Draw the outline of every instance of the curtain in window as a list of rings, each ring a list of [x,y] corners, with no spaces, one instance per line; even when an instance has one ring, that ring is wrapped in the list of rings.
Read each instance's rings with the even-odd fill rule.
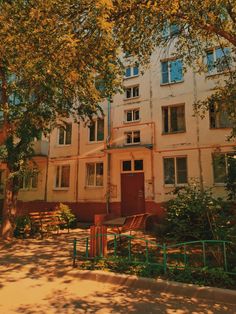
[[[175,171],[174,158],[165,158],[164,161],[164,183],[167,184],[174,184],[175,182]]]
[[[104,119],[98,119],[97,122],[97,140],[100,141],[104,140]]]
[[[184,156],[183,158],[176,158],[177,175],[177,184],[180,184],[187,183],[187,160]]]
[[[95,123],[93,122],[92,121],[89,127],[89,141],[95,141]]]
[[[95,172],[95,164],[91,163],[92,164],[87,164],[87,170],[86,185],[91,186],[95,185],[94,184]]]
[[[66,135],[65,144],[69,145],[70,143],[71,145],[72,130],[72,124],[67,124],[66,127]]]
[[[103,186],[103,163],[97,163],[96,166],[96,186]]]
[[[69,187],[70,173],[70,166],[62,166],[61,169],[61,187]]]

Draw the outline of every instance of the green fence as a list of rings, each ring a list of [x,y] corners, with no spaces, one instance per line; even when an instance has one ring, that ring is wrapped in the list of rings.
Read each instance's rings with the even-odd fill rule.
[[[221,267],[227,273],[236,274],[235,262],[236,258],[236,248],[233,242],[216,240],[204,240],[178,243],[174,244],[158,244],[154,241],[151,241],[146,239],[124,234],[98,234],[96,237],[99,244],[99,251],[96,257],[91,258],[89,253],[90,251],[90,237],[74,239],[73,244],[73,266],[76,266],[76,260],[100,259],[115,260],[119,258],[131,264],[140,264],[144,263],[154,265],[162,268],[165,274],[169,269],[178,268],[178,269],[191,268],[198,269],[206,267],[210,268]],[[103,256],[103,237],[107,237],[107,251],[106,256]]]

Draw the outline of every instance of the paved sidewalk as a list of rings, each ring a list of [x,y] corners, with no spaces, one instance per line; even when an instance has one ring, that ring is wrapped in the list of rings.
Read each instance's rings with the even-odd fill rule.
[[[164,313],[169,314],[174,313],[183,314],[188,313],[203,314],[219,313],[236,314],[236,306],[231,304],[217,303],[193,297],[184,297],[165,290],[157,290],[149,289],[147,285],[144,289],[132,284],[126,285],[124,281],[119,282],[111,280],[111,276],[104,276],[102,280],[92,280],[91,272],[82,272],[77,269],[72,269],[67,240],[62,240],[67,237],[73,238],[73,234],[66,236],[62,235],[56,238],[48,240],[17,240],[10,244],[0,244],[0,314],[20,313],[24,314],[85,313],[96,313],[105,314],[112,313],[139,314]]]

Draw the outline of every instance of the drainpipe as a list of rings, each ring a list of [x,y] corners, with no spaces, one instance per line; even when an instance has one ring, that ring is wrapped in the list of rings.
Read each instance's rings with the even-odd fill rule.
[[[199,171],[200,189],[203,190],[203,177],[202,160],[202,154],[200,144],[200,133],[199,120],[199,116],[200,115],[196,114],[196,131],[197,141],[198,159]],[[198,97],[197,92],[197,91],[196,72],[193,69],[193,86],[194,98],[194,102],[197,102]]]
[[[108,215],[110,212],[110,194],[111,176],[111,155],[108,151],[107,154],[107,182],[106,201],[106,211]],[[111,129],[111,98],[109,95],[107,99],[108,105],[108,111],[107,115],[108,119],[107,129],[107,149],[110,145]]]

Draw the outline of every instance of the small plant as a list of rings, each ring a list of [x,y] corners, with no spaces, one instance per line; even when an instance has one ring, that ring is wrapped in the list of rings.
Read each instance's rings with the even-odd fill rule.
[[[30,233],[31,227],[30,217],[27,215],[22,215],[24,216],[20,216],[16,217],[15,222],[14,236],[17,237],[25,237],[26,235],[26,234]]]
[[[62,223],[68,230],[69,233],[69,230],[72,226],[75,221],[76,221],[76,217],[75,216],[72,212],[68,205],[66,205],[62,203],[60,203],[56,208],[56,209],[58,212],[59,218]]]

